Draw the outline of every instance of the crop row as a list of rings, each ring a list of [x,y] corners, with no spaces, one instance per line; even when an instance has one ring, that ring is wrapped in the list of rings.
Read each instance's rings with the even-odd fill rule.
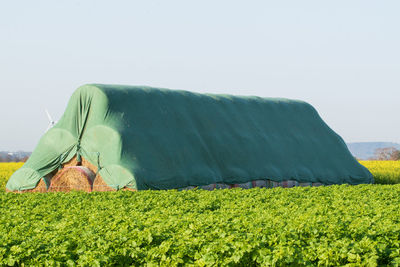
[[[349,186],[338,186],[261,189],[236,189],[211,191],[197,190],[181,191],[99,192],[89,194],[81,192],[61,193],[0,194],[0,265],[57,265],[61,264],[76,265],[131,265],[156,264],[167,266],[193,264],[197,266],[216,265],[338,265],[352,264],[373,266],[380,265],[400,265],[400,223],[399,219],[400,201],[400,185],[371,185]]]
[[[58,193],[0,194],[0,265],[126,265],[154,265],[172,266],[192,264],[196,266],[223,265],[253,266],[258,265],[327,265],[335,266],[348,264],[359,265],[400,265],[400,185],[376,185],[309,187],[261,189],[257,188],[245,190],[237,189],[209,191],[199,190],[180,191],[98,192],[89,194],[82,192]],[[7,175],[21,165],[0,165],[0,175]],[[8,171],[2,170],[1,166],[8,166]]]

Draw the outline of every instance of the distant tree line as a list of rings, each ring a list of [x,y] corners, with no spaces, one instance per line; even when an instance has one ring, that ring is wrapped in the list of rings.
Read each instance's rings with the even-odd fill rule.
[[[400,160],[400,150],[399,150],[394,147],[389,147],[385,148],[379,148],[375,150],[373,160]]]
[[[29,157],[31,153],[30,152],[26,152],[20,151],[16,152],[0,151],[0,162],[25,162]]]

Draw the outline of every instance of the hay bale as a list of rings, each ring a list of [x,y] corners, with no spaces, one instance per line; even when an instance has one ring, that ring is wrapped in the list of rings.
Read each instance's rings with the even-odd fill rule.
[[[93,187],[93,191],[98,191],[102,192],[111,191],[115,191],[117,190],[113,188],[107,185],[107,184],[102,178],[100,175],[97,175],[94,180]]]
[[[6,188],[6,192],[18,193],[33,192],[45,192],[47,191],[47,187],[45,182],[43,178],[37,183],[37,184],[35,188],[26,190],[18,191],[11,191]]]
[[[42,193],[47,191],[47,186],[44,179],[43,177],[36,186],[35,188],[28,190],[21,191],[24,192],[42,192]]]
[[[98,174],[94,176],[92,187],[92,191],[103,191],[101,192],[110,191],[116,191],[115,189],[107,185],[100,175],[101,174]],[[81,157],[81,162],[79,163],[78,164],[77,160],[76,156],[62,166],[67,167],[81,165],[91,170],[93,173],[97,173],[97,166],[96,166],[92,164],[83,157]],[[137,191],[132,189],[131,189],[128,191]]]
[[[57,191],[67,192],[73,190],[80,190],[88,192],[95,191],[116,191],[115,189],[107,185],[99,174],[96,175],[97,169],[98,168],[82,157],[82,161],[78,164],[76,156],[64,164],[61,170],[56,170],[42,178],[38,183],[36,187],[32,189],[20,191],[10,191],[6,188],[6,192],[22,193],[29,192],[59,192]],[[120,190],[133,192],[138,190],[125,187]],[[51,185],[47,189],[46,183]]]
[[[69,166],[71,167],[66,167],[56,174],[56,176],[51,179],[50,185],[48,191],[51,192],[60,192],[60,191],[64,192],[74,190],[80,190],[88,192],[92,192],[93,181],[95,177],[95,173],[88,168],[83,166]]]
[[[96,174],[93,180],[92,191],[99,191],[103,192],[110,191],[117,191],[117,190],[109,186],[108,185],[103,179],[100,174]],[[77,166],[78,165],[83,166],[89,169],[94,173],[97,173],[97,166],[96,166],[92,164],[87,160],[83,157],[81,157],[81,162],[79,163],[78,164],[76,156],[71,159],[71,160],[64,164],[62,165],[65,167]],[[129,191],[133,191],[131,192],[137,191],[136,189],[132,189],[127,187],[125,187],[120,190]]]

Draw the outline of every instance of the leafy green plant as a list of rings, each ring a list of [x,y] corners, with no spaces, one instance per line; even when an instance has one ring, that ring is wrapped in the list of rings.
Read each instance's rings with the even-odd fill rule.
[[[183,191],[171,190],[167,191],[111,192],[32,193],[18,194],[0,192],[0,265],[70,265],[147,265],[180,266],[190,264],[196,266],[226,265],[253,266],[321,265],[325,266],[352,265],[400,265],[400,185],[362,185],[356,186],[336,186],[262,189],[196,190]],[[3,188],[8,178],[18,165],[0,165],[0,180]]]
[[[59,193],[0,194],[0,265],[77,265],[135,265],[154,264],[168,266],[191,264],[198,266],[219,265],[343,265],[348,264],[375,265],[400,264],[400,222],[398,218],[400,207],[400,185],[371,185],[349,186],[344,185],[312,188],[236,189],[208,191],[199,190],[179,191],[97,192],[89,194],[81,192]]]

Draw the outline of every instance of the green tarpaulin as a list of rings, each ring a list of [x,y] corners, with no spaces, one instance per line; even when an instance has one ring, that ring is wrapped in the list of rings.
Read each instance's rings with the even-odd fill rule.
[[[44,135],[29,159],[8,181],[7,186],[8,190],[22,190],[34,188],[41,178],[55,170],[75,156],[83,157],[96,166],[100,167],[99,173],[107,184],[115,189],[119,189],[125,186],[136,189],[168,189],[217,183],[233,184],[265,179],[276,181],[291,180],[302,182],[319,182],[325,184],[349,184],[372,183],[373,178],[369,171],[358,163],[350,153],[342,139],[326,125],[312,106],[304,102],[284,99],[204,94],[148,87],[107,85],[94,84],[82,86],[74,92],[64,114],[57,124]]]

